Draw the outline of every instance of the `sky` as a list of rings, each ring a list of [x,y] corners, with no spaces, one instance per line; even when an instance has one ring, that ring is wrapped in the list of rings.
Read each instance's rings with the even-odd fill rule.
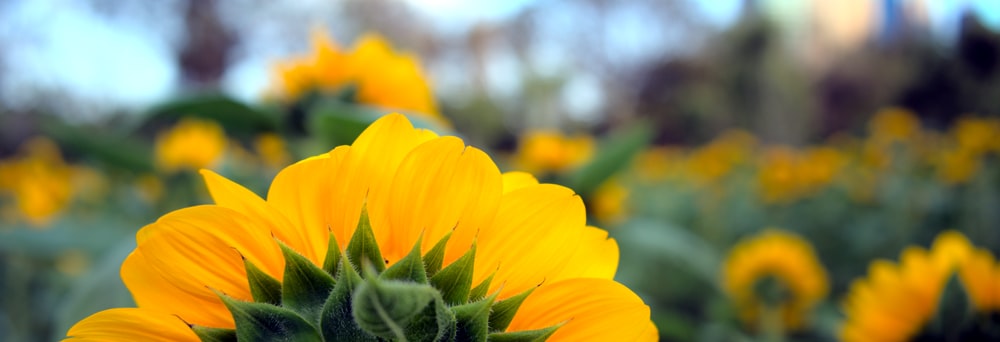
[[[178,82],[177,70],[169,54],[175,46],[179,20],[164,20],[153,25],[133,18],[94,13],[90,8],[77,1],[61,0],[14,0],[0,3],[0,42],[17,47],[0,52],[0,100],[7,106],[15,107],[38,100],[31,95],[61,93],[89,100],[93,103],[112,103],[122,108],[140,108],[168,98],[177,92]],[[462,30],[479,21],[501,21],[513,16],[537,0],[477,1],[449,0],[401,0],[408,2],[418,11],[438,20],[441,30]],[[1000,28],[1000,6],[996,0],[905,0],[903,1],[927,1],[935,34],[944,37],[954,34],[962,8],[973,8],[993,27]],[[232,92],[241,98],[252,99],[267,82],[267,62],[272,56],[259,52],[234,63],[234,72],[226,82]],[[743,0],[689,0],[712,25],[722,28],[732,22],[737,16]],[[180,2],[164,0],[146,11],[162,11],[177,10],[169,6]],[[788,4],[793,0],[764,0],[771,3]],[[632,36],[635,30],[624,30],[622,39]],[[308,8],[310,0],[297,0],[301,7]]]

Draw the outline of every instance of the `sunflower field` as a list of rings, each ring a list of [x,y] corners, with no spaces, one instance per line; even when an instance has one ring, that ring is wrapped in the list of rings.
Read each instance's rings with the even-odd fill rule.
[[[798,6],[779,1],[534,1],[464,5],[414,1],[361,1],[281,3],[176,0],[146,4],[93,0],[58,10],[53,0],[0,3],[0,341],[788,341],[1000,341],[1000,8],[974,1],[945,6],[929,1],[803,1]]]

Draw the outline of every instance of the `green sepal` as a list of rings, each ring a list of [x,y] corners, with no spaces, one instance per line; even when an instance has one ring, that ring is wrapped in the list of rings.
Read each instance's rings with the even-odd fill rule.
[[[488,278],[484,280],[470,291],[469,301],[477,301],[485,297],[491,283],[497,271],[494,271]]]
[[[192,331],[197,335],[202,342],[237,342],[237,337],[235,329],[229,329],[199,326],[195,325],[191,327]]]
[[[467,302],[471,290],[474,264],[476,249],[476,244],[472,244],[474,245],[461,257],[431,277],[430,283],[441,292],[442,297],[448,305],[459,305]]]
[[[357,289],[354,294],[352,302],[353,309],[352,314],[356,323],[365,331],[378,337],[395,340],[407,340],[405,329],[413,319],[421,314],[435,298],[436,291],[428,285],[418,284],[408,282],[379,280],[367,262],[363,267],[365,271],[364,280]]]
[[[358,225],[346,249],[346,254],[358,272],[362,272],[361,268],[366,259],[379,273],[385,270],[385,261],[380,252],[378,244],[374,236],[366,207],[363,207]]]
[[[971,299],[960,279],[957,273],[953,273],[949,278],[939,297],[936,313],[929,322],[927,329],[929,333],[948,338],[957,338],[961,331],[965,330],[972,322],[974,318],[974,311]]]
[[[328,248],[323,265],[323,270],[332,276],[338,275],[338,268],[340,264],[341,255],[339,245],[334,234],[330,231],[328,241]]]
[[[428,281],[420,251],[422,244],[422,235],[411,249],[411,251],[403,258],[387,269],[379,275],[380,279],[387,280],[407,280],[426,285]]]
[[[248,280],[249,286],[253,300],[259,303],[265,303],[277,305],[281,305],[282,289],[282,285],[278,280],[264,272],[251,262],[244,258],[244,263]]]
[[[489,319],[492,306],[499,293],[495,293],[489,297],[472,303],[455,306],[451,308],[456,318],[457,334],[459,340],[466,341],[486,341],[489,333]]]
[[[439,294],[435,290],[433,302],[425,308],[422,313],[410,321],[404,329],[405,333],[406,339],[410,341],[456,341],[457,323],[455,315],[447,305],[445,305]]]
[[[440,270],[443,263],[446,247],[452,233],[449,232],[437,242],[435,244],[430,251],[424,255],[424,264],[426,273],[428,277],[432,277]]]
[[[303,318],[293,311],[270,304],[246,302],[238,300],[217,292],[219,296],[233,317],[235,322],[237,339],[243,341],[312,341],[321,342],[322,340],[316,328]]]
[[[549,338],[561,325],[554,326],[541,329],[525,331],[494,333],[489,334],[488,341],[493,342],[542,342]]]
[[[531,288],[516,295],[497,302],[493,307],[489,320],[490,332],[497,332],[504,331],[508,326],[522,303],[536,288]]]
[[[285,266],[284,277],[281,295],[283,306],[300,314],[310,322],[318,323],[320,312],[335,285],[335,281],[333,277],[318,267],[309,260],[279,241],[279,244],[285,259]]]
[[[352,294],[357,287],[363,282],[362,278],[352,266],[347,258],[341,258],[341,264],[338,268],[337,282],[332,292],[324,305],[320,320],[320,327],[325,341],[378,341],[375,337],[367,333],[358,327],[353,319]]]

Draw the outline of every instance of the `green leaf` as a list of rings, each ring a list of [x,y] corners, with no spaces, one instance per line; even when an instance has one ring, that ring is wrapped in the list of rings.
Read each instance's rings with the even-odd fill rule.
[[[318,322],[320,313],[327,299],[335,286],[335,281],[333,277],[304,257],[283,243],[278,242],[285,259],[285,266],[284,277],[281,295],[283,305],[307,318],[309,322]]]
[[[102,132],[95,134],[95,128],[76,127],[62,124],[49,123],[41,128],[46,135],[58,142],[60,148],[96,159],[108,165],[138,172],[151,172],[155,169],[150,144],[130,137],[109,132]]]
[[[333,275],[338,275],[338,268],[341,263],[341,255],[339,245],[333,233],[331,232],[328,239],[328,250],[324,260],[323,268],[328,274]]]
[[[453,311],[457,321],[457,335],[459,340],[466,341],[486,341],[489,333],[489,321],[491,308],[498,294],[498,293],[487,298],[467,304],[452,307],[451,310]]]
[[[424,263],[427,276],[433,276],[440,270],[442,266],[447,243],[453,233],[449,232],[437,242],[435,244],[430,251],[427,252],[424,256]]]
[[[191,328],[202,342],[237,342],[236,330],[232,329],[217,328],[200,326],[192,326]]]
[[[312,341],[321,342],[322,339],[315,327],[293,311],[266,303],[254,303],[241,301],[220,293],[217,293],[232,315],[235,321],[237,338],[243,341]]]
[[[244,258],[244,263],[252,296],[255,302],[272,304],[277,305],[281,305],[282,291],[282,284],[276,279],[261,270],[251,262]]]
[[[629,166],[631,159],[648,145],[653,136],[652,126],[645,122],[638,122],[611,134],[606,140],[602,141],[593,159],[570,175],[568,181],[559,183],[568,185],[577,192],[585,196],[591,195],[606,180],[621,170]]]
[[[476,301],[485,297],[491,283],[497,271],[494,271],[488,278],[484,280],[470,291],[469,301]]]
[[[404,328],[409,324],[411,320],[420,315],[433,300],[436,294],[435,290],[427,285],[396,281],[384,281],[373,275],[366,275],[365,280],[355,292],[352,303],[355,322],[365,331],[380,338],[406,340],[406,332]]]
[[[365,260],[369,261],[378,272],[385,270],[385,262],[380,252],[378,244],[374,236],[366,207],[363,207],[357,228],[352,237],[346,250],[347,256],[354,265],[357,271],[361,271],[361,267]]]
[[[549,338],[561,325],[560,325],[550,327],[541,329],[525,331],[498,333],[493,333],[489,334],[488,341],[493,342],[542,342]]]
[[[523,302],[536,288],[531,288],[521,293],[498,302],[494,305],[489,320],[489,327],[491,332],[497,332],[504,331],[511,322],[520,306]]]
[[[407,280],[422,284],[427,284],[428,280],[425,271],[423,260],[420,253],[422,242],[422,235],[411,249],[411,251],[402,259],[381,273],[379,277],[384,280]]]
[[[148,117],[146,125],[155,125],[175,121],[185,117],[195,117],[215,121],[227,129],[227,133],[239,136],[249,136],[260,132],[278,130],[281,125],[279,114],[252,107],[221,94],[208,94],[206,95],[193,96],[162,104],[152,109]]]
[[[357,326],[353,318],[352,293],[363,281],[361,277],[350,264],[347,258],[341,258],[341,266],[337,269],[341,272],[337,275],[337,282],[331,294],[324,305],[320,320],[323,337],[327,341],[377,341],[375,337],[367,333]]]
[[[472,244],[474,245],[461,257],[454,262],[438,272],[430,279],[430,283],[441,292],[442,297],[448,305],[459,305],[464,303],[468,300],[472,283],[473,272],[476,249],[476,244]]]

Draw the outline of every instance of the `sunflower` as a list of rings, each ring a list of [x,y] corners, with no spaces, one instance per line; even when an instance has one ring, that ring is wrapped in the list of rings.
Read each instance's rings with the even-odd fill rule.
[[[357,41],[352,51],[344,51],[327,35],[317,30],[313,35],[313,51],[311,55],[294,57],[276,64],[270,95],[284,101],[295,101],[312,92],[337,96],[345,96],[359,103],[416,114],[444,127],[449,127],[448,122],[439,112],[427,79],[420,67],[417,58],[409,54],[397,53],[385,39],[376,34],[366,34]]]
[[[6,194],[14,201],[17,215],[34,227],[46,227],[55,219],[57,215],[68,207],[78,192],[74,179],[82,168],[69,165],[64,161],[57,145],[50,139],[43,137],[36,137],[22,144],[20,154],[7,160],[0,160],[0,195]]]
[[[191,341],[238,337],[248,339],[268,337],[301,340],[361,339],[422,340],[545,338],[555,341],[584,340],[656,340],[656,330],[649,320],[649,308],[631,290],[612,280],[618,261],[618,246],[603,230],[586,226],[585,210],[579,196],[562,186],[538,183],[532,176],[518,172],[501,174],[488,155],[454,137],[441,137],[427,130],[416,129],[401,115],[391,114],[376,121],[351,144],[299,162],[278,172],[265,199],[208,170],[202,172],[215,204],[185,208],[169,213],[137,232],[137,248],[125,259],[120,274],[139,307],[113,309],[97,313],[72,326],[67,335],[81,339],[166,340]]]
[[[521,169],[537,174],[563,173],[578,167],[589,160],[593,156],[595,148],[595,142],[593,137],[588,135],[582,135],[569,136],[557,131],[547,130],[534,130],[525,133],[521,138],[514,162]]]
[[[919,247],[909,247],[903,251],[898,264],[882,260],[871,263],[868,277],[854,282],[844,302],[844,311],[847,317],[841,331],[843,341],[983,341],[1000,339],[1000,267],[988,251],[974,247],[963,234],[955,231],[947,231],[938,235],[929,251]],[[954,296],[961,292],[966,296]]]
[[[754,237],[740,242],[732,248],[724,264],[723,277],[723,288],[733,300],[739,310],[741,318],[749,325],[761,323],[771,318],[767,315],[776,316],[781,319],[767,324],[781,324],[780,330],[795,330],[803,327],[805,318],[816,304],[824,298],[828,292],[827,277],[810,244],[799,236],[776,229],[768,229]]]
[[[174,172],[180,170],[195,170],[214,166],[222,158],[227,146],[227,141],[224,129],[217,123],[213,121],[190,118],[184,118],[174,126],[157,137],[155,145],[155,154],[158,167],[168,172]]]

